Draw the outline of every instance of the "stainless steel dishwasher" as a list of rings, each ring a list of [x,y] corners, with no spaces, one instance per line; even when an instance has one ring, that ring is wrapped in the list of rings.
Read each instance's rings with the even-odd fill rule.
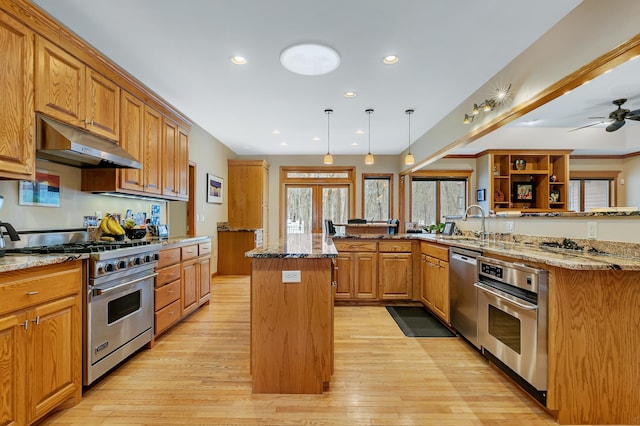
[[[458,332],[461,335],[479,349],[477,320],[478,318],[477,295],[477,289],[474,285],[477,281],[478,277],[477,264],[477,259],[482,253],[455,247],[451,247],[450,252],[450,316],[451,324]]]

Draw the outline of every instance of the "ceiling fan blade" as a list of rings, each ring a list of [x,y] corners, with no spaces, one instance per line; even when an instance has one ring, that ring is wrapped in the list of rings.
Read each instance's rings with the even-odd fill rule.
[[[608,132],[612,132],[617,130],[626,124],[624,119],[622,120],[617,120],[613,122],[613,123],[606,127],[606,131]]]
[[[640,121],[640,109],[638,109],[633,111],[632,111],[627,114],[626,118],[631,120]]]
[[[567,132],[571,132],[594,126],[605,123],[607,123],[610,121],[605,121],[607,120],[603,121],[592,123],[591,124],[576,128],[570,130]]]
[[[587,119],[603,119],[608,118],[603,116],[599,116],[597,117],[587,117]]]

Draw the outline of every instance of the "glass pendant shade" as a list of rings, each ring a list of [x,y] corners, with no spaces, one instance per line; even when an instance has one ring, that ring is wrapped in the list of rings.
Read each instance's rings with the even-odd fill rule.
[[[408,152],[404,160],[405,165],[413,165],[415,162],[414,156],[411,152],[411,120],[410,118],[414,111],[413,109],[408,109],[404,112],[407,114],[408,118]]]
[[[366,165],[373,165],[375,162],[373,154],[372,154],[369,152],[365,157],[365,161],[364,161]]]
[[[326,153],[323,159],[323,164],[328,165],[334,164],[333,163],[333,156],[328,152]]]
[[[333,110],[331,109],[325,109],[324,111],[327,116],[327,152],[324,157],[323,160],[323,164],[328,165],[334,164],[333,163],[333,157],[330,153],[330,116],[333,112]]]
[[[365,165],[373,165],[375,161],[374,158],[373,154],[371,152],[371,114],[375,111],[372,109],[366,109],[364,113],[368,114],[368,142],[369,150],[366,156],[365,157]]]
[[[406,164],[404,165],[413,165],[415,162],[414,155],[409,152],[405,157],[404,163]]]

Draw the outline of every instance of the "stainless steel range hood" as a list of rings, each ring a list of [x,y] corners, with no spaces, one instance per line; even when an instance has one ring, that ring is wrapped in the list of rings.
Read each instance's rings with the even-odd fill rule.
[[[127,168],[142,169],[141,163],[122,148],[115,143],[41,115],[36,114],[36,154],[37,158],[81,168]]]

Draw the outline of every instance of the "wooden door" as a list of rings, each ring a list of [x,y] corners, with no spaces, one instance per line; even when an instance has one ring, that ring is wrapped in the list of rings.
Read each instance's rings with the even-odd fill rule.
[[[160,113],[149,106],[145,106],[144,111],[144,158],[143,162],[144,180],[144,191],[148,193],[157,194],[161,194],[161,163],[160,165],[161,153],[162,125],[162,117]]]
[[[94,133],[115,141],[119,140],[119,131],[120,89],[117,85],[91,69],[87,68],[86,73],[87,82],[86,93],[86,129]]]
[[[199,283],[198,300],[198,304],[201,305],[205,303],[210,300],[211,280],[211,269],[210,267],[211,257],[199,258],[198,264],[199,270],[198,269],[199,276],[198,285]]]
[[[22,313],[18,315],[11,315],[0,317],[0,360],[0,395],[2,402],[0,406],[0,424],[18,426],[26,423],[25,415],[25,376],[24,363],[18,358],[24,356],[25,339],[28,332],[22,327],[26,319],[26,314]]]
[[[75,396],[79,397],[81,390],[79,386],[81,382],[82,360],[81,316],[79,304],[79,296],[71,296],[38,306],[29,315],[29,344],[27,353],[28,391],[28,423],[46,414],[62,402],[71,397]]]
[[[187,200],[189,196],[189,135],[188,131],[182,128],[178,128],[178,142],[177,140],[178,148],[178,157],[176,161],[177,196],[182,199]]]
[[[355,276],[354,272],[353,253],[343,253],[339,252],[336,261],[337,267],[335,272],[337,285],[335,289],[335,299],[339,300],[342,299],[351,299],[354,297],[354,293],[353,289]]]
[[[194,311],[198,306],[198,290],[199,282],[198,284],[199,275],[197,269],[196,260],[188,262],[183,262],[182,266],[181,281],[182,288],[181,291],[181,316],[184,316]]]
[[[432,310],[446,322],[449,322],[449,263],[439,260],[436,268],[432,268],[435,270],[434,277]]]
[[[355,261],[355,275],[354,279],[355,283],[353,291],[356,299],[376,299],[378,296],[378,285],[377,275],[378,257],[375,252],[360,252],[354,253]]]
[[[84,127],[86,119],[85,96],[85,75],[86,69],[84,64],[52,43],[38,36],[36,40],[35,108],[49,116],[60,120],[77,127]]]
[[[143,169],[120,169],[120,188],[140,191],[144,191],[144,131],[144,105],[141,100],[128,93],[123,91],[121,99],[120,139],[120,143],[123,148],[143,165]]]
[[[324,233],[324,220],[331,220],[335,223],[346,223],[349,213],[349,186],[337,184],[286,184],[285,188],[286,198],[286,233]]]
[[[34,37],[32,32],[4,14],[0,14],[0,69],[2,93],[0,97],[0,150],[0,177],[8,178],[33,180],[35,168],[34,126],[33,43]]]
[[[411,299],[412,280],[411,257],[411,253],[381,253],[378,255],[379,261],[379,290],[381,299]]]
[[[166,118],[163,119],[162,144],[162,194],[173,197],[177,196],[176,168],[179,158],[178,159],[177,140],[177,125],[172,121]]]

